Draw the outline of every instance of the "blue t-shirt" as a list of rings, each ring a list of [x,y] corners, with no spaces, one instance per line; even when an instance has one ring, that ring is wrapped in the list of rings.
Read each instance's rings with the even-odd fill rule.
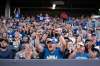
[[[85,53],[77,53],[75,57],[75,59],[82,60],[88,60],[89,58],[89,54],[84,52]]]
[[[61,48],[56,48],[54,52],[51,52],[47,49],[49,48],[44,48],[43,55],[43,59],[63,59],[63,54],[60,49]]]

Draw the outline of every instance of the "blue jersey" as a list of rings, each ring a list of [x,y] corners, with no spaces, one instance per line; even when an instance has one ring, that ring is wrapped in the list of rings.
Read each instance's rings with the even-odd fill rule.
[[[63,59],[63,54],[60,49],[61,48],[56,48],[55,51],[51,52],[47,49],[49,48],[44,48],[43,55],[43,59]]]

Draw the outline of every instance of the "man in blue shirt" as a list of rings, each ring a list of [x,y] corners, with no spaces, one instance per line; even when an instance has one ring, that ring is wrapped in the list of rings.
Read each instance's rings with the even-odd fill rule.
[[[43,55],[44,53],[43,59],[63,59],[62,50],[61,52],[60,48],[56,48],[55,44],[57,44],[51,41],[48,41],[47,44],[47,48],[46,46],[43,50]]]
[[[13,55],[14,55],[12,50],[10,46],[8,44],[7,40],[3,39],[0,45],[0,59],[13,59]]]
[[[60,35],[59,40],[61,41],[59,41],[61,45],[60,47],[57,47],[57,43],[50,38],[47,38],[46,47],[41,46],[39,42],[39,34],[36,35],[36,41],[35,39],[36,44],[35,45],[37,49],[39,52],[40,53],[41,53],[43,57],[41,58],[44,59],[63,59],[63,54],[65,47],[65,41],[62,35]]]

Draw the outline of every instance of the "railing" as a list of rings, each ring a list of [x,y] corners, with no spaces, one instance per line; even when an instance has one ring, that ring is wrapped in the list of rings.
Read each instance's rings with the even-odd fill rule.
[[[12,60],[8,59],[10,60],[0,60],[0,66],[100,66],[100,60],[37,60],[39,59],[35,60]]]

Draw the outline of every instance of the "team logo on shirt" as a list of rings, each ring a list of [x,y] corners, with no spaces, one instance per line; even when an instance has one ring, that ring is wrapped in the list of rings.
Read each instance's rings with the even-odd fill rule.
[[[47,55],[47,59],[57,59],[57,56],[53,55],[49,55],[48,57]]]

